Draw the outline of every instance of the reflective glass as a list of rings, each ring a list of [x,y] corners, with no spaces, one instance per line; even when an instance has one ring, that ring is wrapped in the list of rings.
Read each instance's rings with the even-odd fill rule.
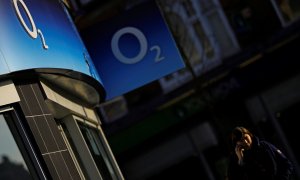
[[[98,133],[96,129],[86,126],[80,123],[79,122],[79,126],[83,136],[94,159],[96,164],[100,171],[102,177],[106,180],[113,180],[117,179],[116,174],[115,174],[107,153],[104,149],[103,144],[102,144]]]
[[[26,180],[31,179],[31,177],[26,164],[18,147],[16,142],[4,117],[1,113],[0,115],[0,145],[1,143],[0,150],[0,179],[11,180]]]

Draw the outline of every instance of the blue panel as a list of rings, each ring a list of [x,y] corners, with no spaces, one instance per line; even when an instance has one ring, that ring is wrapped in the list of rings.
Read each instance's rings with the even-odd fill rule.
[[[0,65],[6,64],[6,67],[0,67],[0,75],[21,70],[39,68],[57,68],[74,70],[88,75],[93,77],[100,82],[101,81],[87,52],[78,33],[74,27],[74,25],[64,7],[58,0],[0,0]]]
[[[107,99],[123,94],[134,89],[184,67],[184,64],[178,50],[172,37],[157,6],[153,0],[144,4],[140,5],[133,9],[119,16],[104,22],[99,23],[83,31],[82,36],[93,60],[97,70],[100,75],[107,94]]]

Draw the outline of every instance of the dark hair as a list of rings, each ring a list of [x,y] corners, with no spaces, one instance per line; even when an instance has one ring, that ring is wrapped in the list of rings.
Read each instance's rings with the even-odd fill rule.
[[[232,132],[231,135],[231,139],[232,147],[236,147],[235,146],[237,142],[237,141],[241,140],[244,134],[246,134],[250,135],[251,138],[253,138],[253,134],[247,129],[243,127],[235,127]]]

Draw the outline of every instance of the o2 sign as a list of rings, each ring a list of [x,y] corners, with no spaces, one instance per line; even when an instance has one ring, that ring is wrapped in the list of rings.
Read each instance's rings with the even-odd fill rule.
[[[147,39],[142,31],[134,27],[124,27],[116,32],[113,36],[111,42],[111,48],[113,53],[116,58],[116,59],[125,64],[134,64],[140,62],[146,55],[148,50],[148,46]],[[120,38],[125,34],[131,34],[136,37],[139,42],[140,46],[140,50],[136,56],[131,58],[124,56],[119,47],[119,42]],[[154,61],[158,62],[166,58],[161,55],[161,50],[160,46],[156,45],[152,46],[151,46],[149,50],[152,51],[156,51],[156,55]]]
[[[179,52],[175,42],[156,1],[146,1],[110,19],[95,24],[81,31],[81,36],[83,39],[96,69],[100,76],[106,93],[106,100],[123,94],[145,85],[184,67],[186,67]],[[150,18],[143,18],[145,17],[152,17]]]
[[[21,24],[25,30],[31,38],[36,39],[39,34],[40,37],[42,42],[43,48],[47,50],[49,48],[45,41],[45,39],[41,30],[36,28],[36,26],[30,13],[26,5],[23,0],[13,0],[14,10],[15,8],[16,13]],[[32,29],[29,28],[25,22],[23,17],[21,13],[20,12],[19,5],[21,5],[21,7],[25,12],[26,15],[30,22]]]

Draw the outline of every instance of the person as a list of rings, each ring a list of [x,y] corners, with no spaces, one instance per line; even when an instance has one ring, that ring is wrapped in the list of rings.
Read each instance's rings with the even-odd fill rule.
[[[235,127],[230,136],[231,145],[233,150],[230,156],[229,161],[227,172],[227,180],[257,180],[261,179],[268,180],[289,180],[292,176],[293,170],[293,166],[290,160],[279,149],[269,142],[262,140],[256,136],[252,134],[249,130],[243,127]]]

